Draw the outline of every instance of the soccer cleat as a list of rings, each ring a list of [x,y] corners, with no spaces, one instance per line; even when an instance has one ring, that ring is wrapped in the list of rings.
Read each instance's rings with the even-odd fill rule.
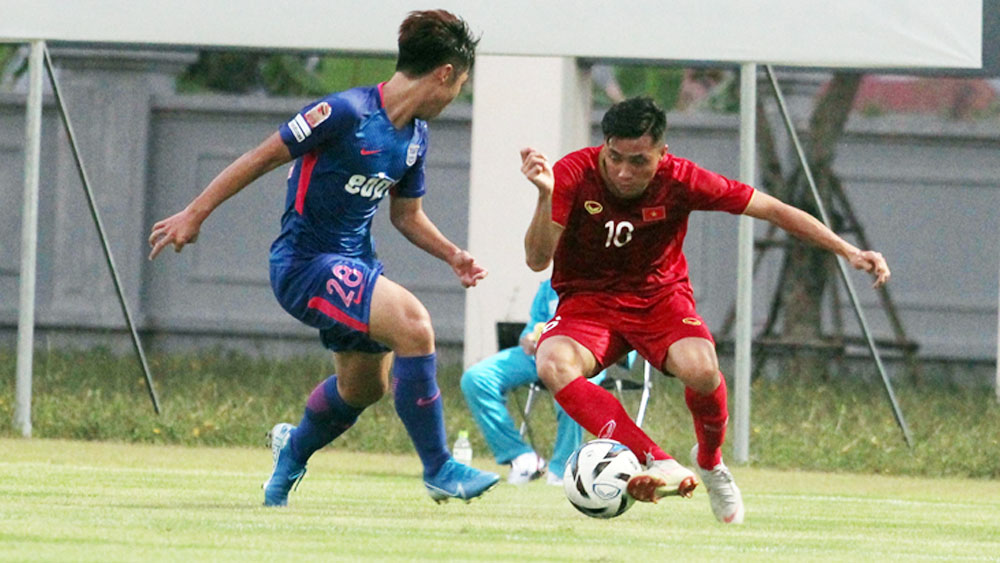
[[[740,490],[735,483],[732,474],[725,464],[721,462],[710,470],[701,468],[697,461],[698,447],[696,443],[691,452],[691,459],[701,480],[705,484],[709,497],[712,510],[716,518],[721,522],[729,524],[739,524],[743,522],[745,513]]]
[[[290,433],[296,426],[288,423],[278,423],[269,430],[266,434],[266,439],[265,443],[272,451],[273,461],[277,463],[278,454],[280,450],[288,440]]]
[[[674,459],[654,460],[648,465],[646,470],[633,476],[627,483],[627,493],[636,500],[642,502],[656,502],[661,498],[668,496],[678,496],[690,498],[698,482],[693,472],[681,465]]]
[[[519,485],[527,483],[540,477],[544,474],[547,462],[533,451],[519,455],[511,461],[511,470],[508,477],[508,483],[515,485]]]
[[[286,506],[288,501],[288,495],[292,488],[296,487],[306,472],[306,466],[295,461],[292,457],[290,443],[290,432],[296,427],[287,423],[278,423],[267,434],[273,457],[273,468],[271,476],[263,485],[265,493],[264,506]]]
[[[435,475],[429,477],[425,476],[424,483],[428,493],[434,501],[440,504],[452,498],[456,498],[468,502],[495,487],[501,477],[495,473],[485,472],[460,463],[451,458],[440,469]]]
[[[550,470],[546,472],[546,483],[549,485],[562,487],[564,483],[562,475],[553,472]]]

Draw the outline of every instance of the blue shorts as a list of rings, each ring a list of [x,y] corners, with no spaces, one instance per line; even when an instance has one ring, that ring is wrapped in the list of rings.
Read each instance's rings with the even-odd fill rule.
[[[319,329],[321,341],[326,348],[334,352],[355,351],[372,353],[387,352],[389,348],[368,337],[368,328],[372,293],[376,281],[382,273],[383,265],[378,259],[365,260],[334,254],[322,254],[307,259],[271,257],[270,278],[273,291],[278,301],[285,310],[306,325]]]

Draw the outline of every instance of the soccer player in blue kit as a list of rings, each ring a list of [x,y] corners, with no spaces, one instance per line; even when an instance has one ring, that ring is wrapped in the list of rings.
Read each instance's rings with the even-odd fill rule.
[[[397,70],[386,83],[335,93],[310,104],[277,131],[224,169],[184,210],[152,226],[150,260],[171,243],[177,252],[196,239],[202,223],[217,206],[265,173],[295,159],[289,174],[286,202],[279,235],[270,249],[271,287],[283,308],[302,322],[319,330],[322,344],[333,352],[337,373],[319,384],[309,395],[300,425],[278,424],[272,431],[273,473],[265,485],[265,506],[286,506],[289,492],[304,474],[308,457],[351,427],[364,408],[380,399],[389,389],[391,371],[395,406],[424,466],[424,484],[431,498],[440,503],[454,497],[467,501],[494,487],[500,476],[455,462],[446,445],[442,400],[436,380],[435,339],[428,312],[414,295],[382,274],[383,266],[375,255],[370,223],[380,201],[389,194],[391,223],[416,246],[450,265],[464,287],[474,286],[488,273],[471,255],[448,240],[422,211],[421,197],[425,192],[425,158],[428,145],[427,120],[437,116],[459,93],[473,65],[478,41],[462,19],[442,10],[411,12],[399,28]]]

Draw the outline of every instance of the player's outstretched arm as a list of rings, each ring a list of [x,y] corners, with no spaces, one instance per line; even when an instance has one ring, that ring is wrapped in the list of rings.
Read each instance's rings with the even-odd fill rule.
[[[218,174],[201,193],[183,210],[154,224],[149,239],[152,249],[148,259],[153,260],[164,247],[173,244],[175,252],[180,252],[185,245],[196,242],[201,225],[216,207],[264,174],[291,160],[291,156],[278,133],[274,133],[258,146],[244,154]]]
[[[755,192],[744,214],[768,221],[799,238],[842,256],[855,268],[872,274],[875,279],[873,286],[877,288],[887,283],[891,275],[888,265],[882,254],[871,250],[860,250],[843,239],[810,214],[759,191]]]
[[[551,211],[554,186],[554,176],[552,168],[544,154],[530,147],[520,150],[522,162],[521,170],[523,175],[537,187],[538,198],[533,216],[524,239],[527,265],[534,271],[543,271],[551,262],[563,228],[552,221]]]
[[[423,211],[421,198],[392,197],[390,205],[390,219],[395,228],[401,232],[409,241],[426,252],[448,263],[464,287],[472,287],[488,275],[488,271],[478,263],[469,252],[458,247],[445,237]]]

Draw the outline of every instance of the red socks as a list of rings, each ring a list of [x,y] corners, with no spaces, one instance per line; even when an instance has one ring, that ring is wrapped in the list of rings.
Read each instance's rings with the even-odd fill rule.
[[[643,464],[650,459],[667,459],[671,458],[637,426],[613,394],[581,377],[574,380],[555,395],[555,399],[571,417],[590,433],[601,438],[612,438],[632,449]],[[727,390],[725,379],[720,375],[720,385],[708,395],[701,395],[689,387],[685,387],[685,399],[693,418],[698,444],[698,465],[706,469],[710,469],[721,463],[721,446],[724,440],[728,421]]]
[[[728,420],[727,397],[727,390],[725,378],[720,375],[720,384],[714,391],[707,395],[701,395],[689,387],[685,387],[685,400],[694,420],[694,425],[698,443],[698,465],[705,469],[711,469],[721,462],[721,448],[725,435]]]
[[[671,458],[642,431],[629,416],[620,403],[612,394],[599,386],[589,382],[585,377],[578,377],[553,396],[572,418],[590,433],[600,438],[610,438],[618,441],[630,448],[636,455],[642,464],[653,458],[657,460]]]

